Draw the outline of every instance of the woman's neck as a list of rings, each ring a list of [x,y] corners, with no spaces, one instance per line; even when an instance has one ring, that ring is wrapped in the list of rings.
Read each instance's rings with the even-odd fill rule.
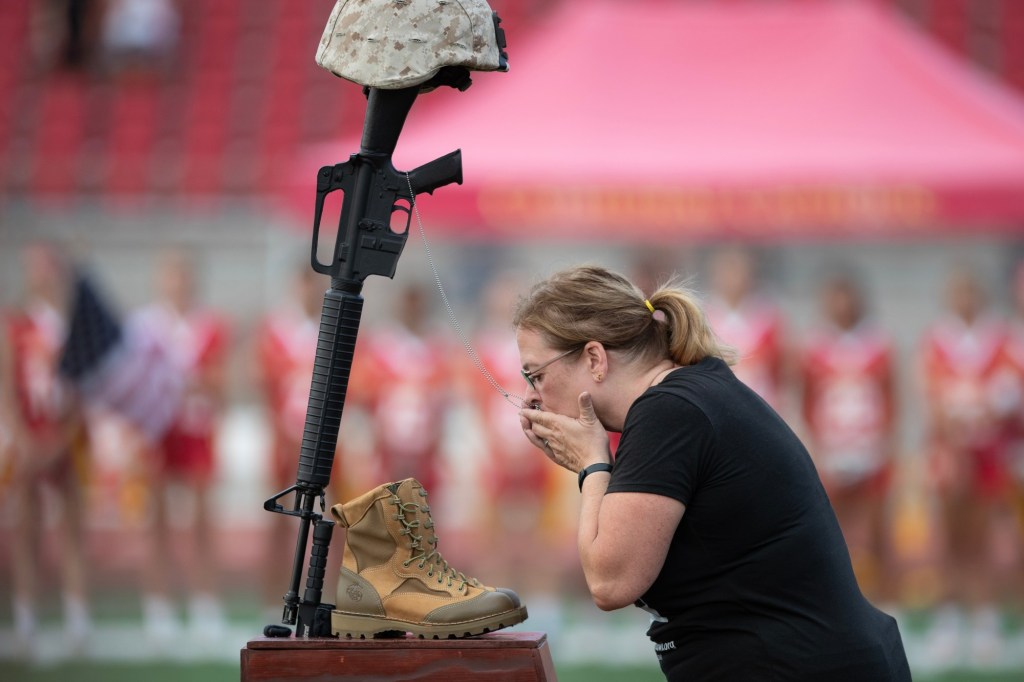
[[[670,372],[679,366],[669,359],[665,359],[641,371],[635,373],[621,383],[617,382],[605,386],[604,394],[610,399],[607,412],[607,421],[602,420],[608,429],[614,431],[622,431],[626,415],[631,406],[646,390],[662,381]]]

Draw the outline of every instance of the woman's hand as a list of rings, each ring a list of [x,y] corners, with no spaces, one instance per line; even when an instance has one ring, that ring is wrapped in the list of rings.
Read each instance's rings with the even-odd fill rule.
[[[539,448],[555,463],[574,473],[591,464],[602,462],[611,462],[611,457],[607,432],[596,416],[590,394],[584,391],[579,397],[579,419],[535,409],[525,409],[520,411],[521,424],[525,434],[532,444]]]

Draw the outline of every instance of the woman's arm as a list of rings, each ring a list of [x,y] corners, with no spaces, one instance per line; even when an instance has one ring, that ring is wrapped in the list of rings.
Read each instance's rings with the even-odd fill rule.
[[[14,450],[16,467],[20,467],[19,458],[27,438],[27,433],[21,418],[21,410],[18,400],[16,384],[17,380],[13,345],[8,336],[6,320],[0,315],[0,421],[5,422],[8,429]]]
[[[661,570],[672,539],[685,510],[683,503],[670,497],[648,493],[617,492],[605,495],[611,475],[606,472],[596,472],[587,476],[583,483],[578,538],[578,547],[585,578],[596,605],[603,610],[611,610],[630,605],[646,592]],[[606,432],[595,416],[590,395],[584,392],[579,399],[580,415],[578,419],[529,409],[521,411],[522,425],[528,438],[554,462],[575,473],[593,463],[611,461]]]
[[[686,508],[676,499],[649,493],[619,493],[605,494],[610,478],[609,473],[597,472],[586,477],[583,487],[578,536],[578,548],[585,577],[594,602],[601,610],[614,610],[632,604],[648,590],[662,569],[671,541]]]

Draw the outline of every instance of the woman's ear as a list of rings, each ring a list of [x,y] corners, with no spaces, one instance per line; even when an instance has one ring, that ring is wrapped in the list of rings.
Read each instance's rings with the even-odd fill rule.
[[[583,352],[583,358],[586,364],[587,370],[592,376],[596,377],[599,375],[603,378],[608,374],[608,355],[606,350],[601,342],[591,341],[585,345]]]

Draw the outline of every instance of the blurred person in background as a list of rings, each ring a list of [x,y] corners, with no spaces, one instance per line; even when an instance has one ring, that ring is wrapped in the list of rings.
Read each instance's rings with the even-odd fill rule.
[[[217,558],[210,494],[216,468],[215,436],[224,408],[226,354],[228,349],[229,325],[220,313],[199,306],[197,298],[195,265],[184,249],[164,252],[157,268],[158,301],[136,313],[138,325],[160,340],[184,381],[185,388],[178,416],[162,439],[152,449],[148,469],[152,507],[151,552],[145,578],[143,609],[147,632],[157,644],[177,633],[176,611],[171,598],[174,558],[172,520],[192,517],[188,557],[181,563],[189,592],[189,616],[194,633],[200,637],[218,634],[223,626],[223,613],[219,598]],[[186,506],[171,505],[170,492],[185,492]]]
[[[442,443],[453,388],[452,347],[446,340],[433,331],[424,285],[405,285],[399,292],[394,317],[369,328],[357,347],[355,363],[361,363],[365,378],[359,382],[359,389],[351,392],[357,402],[366,405],[372,422],[374,455],[368,465],[376,469],[372,481],[396,481],[411,477],[417,479],[427,491],[432,493],[448,482],[443,473]]]
[[[100,0],[37,0],[31,3],[32,11],[30,18],[30,42],[32,51],[37,61],[46,67],[54,66],[70,70],[77,70],[88,66],[93,56],[97,40],[100,11],[102,7]]]
[[[719,344],[695,295],[668,283],[648,297],[624,277],[600,267],[586,266],[567,269],[534,286],[515,312],[514,321],[529,405],[520,412],[525,436],[552,461],[577,475],[581,496],[577,551],[596,606],[608,611],[635,604],[653,615],[649,635],[667,680],[910,680],[910,674],[896,622],[865,600],[855,578],[842,533],[808,452],[777,413],[729,370],[730,349]],[[605,430],[623,433],[613,464]]]
[[[660,247],[658,248],[644,248],[631,258],[628,270],[629,277],[646,296],[652,294],[662,282],[674,276],[682,267],[684,260],[684,254],[674,249]]]
[[[714,254],[710,267],[711,295],[706,305],[707,314],[715,332],[724,343],[736,349],[738,356],[734,371],[738,377],[777,410],[782,410],[782,384],[785,372],[785,356],[783,334],[783,319],[777,307],[766,294],[758,290],[756,261],[752,253],[739,247],[726,247]]]
[[[887,599],[893,596],[885,578],[892,574],[887,529],[889,519],[887,498],[894,454],[895,396],[891,342],[886,332],[868,319],[864,295],[858,281],[846,271],[829,277],[822,287],[821,322],[811,329],[802,350],[801,364],[803,416],[808,429],[809,449],[845,536],[859,584],[870,597]]]
[[[1006,363],[1013,382],[1013,409],[1008,426],[1008,465],[1011,473],[1013,501],[1016,509],[1015,529],[1017,534],[1015,573],[1017,577],[1013,584],[1015,606],[1019,609],[1024,608],[1024,572],[1021,567],[1024,551],[1024,260],[1015,267],[1011,282],[1011,296],[1013,311],[1009,326],[1006,350]]]
[[[30,39],[34,55],[43,67],[57,67],[73,71],[88,67],[95,47],[101,3],[96,0],[38,0],[33,2],[30,23]]]
[[[0,418],[8,435],[11,463],[10,500],[15,519],[12,552],[14,586],[12,591],[15,632],[20,650],[29,656],[38,625],[36,611],[40,579],[44,574],[40,561],[49,508],[58,511],[59,563],[62,571],[65,638],[72,651],[82,654],[91,625],[87,601],[84,537],[85,510],[84,487],[88,471],[87,435],[82,411],[73,390],[58,373],[58,365],[67,330],[67,308],[71,282],[69,266],[57,246],[34,243],[23,252],[24,302],[4,316],[3,335],[0,339]]]
[[[538,617],[544,610],[553,610],[564,578],[575,570],[576,554],[570,550],[574,525],[566,522],[564,486],[558,486],[552,470],[529,442],[522,438],[517,405],[513,406],[476,368],[470,368],[470,386],[484,436],[484,454],[479,466],[480,488],[483,492],[482,507],[487,510],[479,525],[480,540],[473,545],[478,560],[486,562],[486,574],[497,584],[515,584],[530,595],[531,616]],[[483,291],[483,319],[473,344],[482,363],[498,384],[513,392],[521,392],[522,379],[518,351],[510,321],[523,282],[513,272],[496,274]],[[534,563],[539,552],[548,558],[544,571],[535,570]]]
[[[1006,522],[1012,515],[1010,508],[1010,475],[1006,461],[1008,441],[1005,424],[1013,403],[1006,384],[1005,364],[1006,322],[989,309],[985,291],[973,270],[961,267],[952,271],[946,286],[946,313],[927,330],[923,343],[922,362],[928,422],[927,433],[931,481],[937,497],[943,537],[947,603],[939,609],[933,630],[934,655],[953,663],[966,654],[974,665],[990,665],[998,659],[1002,647],[1000,615],[996,607],[1008,583]],[[965,641],[960,609],[970,610],[970,637]]]
[[[171,0],[106,0],[102,25],[102,42],[107,70],[116,73],[145,74],[168,68],[172,65],[180,31],[180,16],[176,3]]]

